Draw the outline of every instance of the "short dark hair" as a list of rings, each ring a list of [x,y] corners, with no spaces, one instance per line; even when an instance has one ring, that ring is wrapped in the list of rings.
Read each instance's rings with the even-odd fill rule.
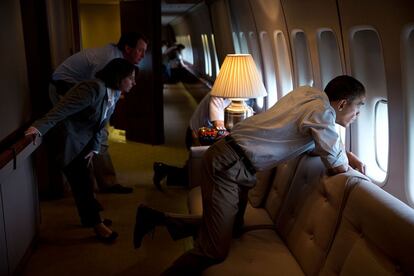
[[[147,37],[141,33],[135,32],[128,32],[122,34],[117,45],[116,45],[119,50],[124,51],[126,45],[132,48],[135,48],[137,44],[138,40],[143,40],[147,45],[149,42],[149,41]]]
[[[356,79],[350,76],[346,75],[342,75],[336,77],[329,82],[326,86],[324,90],[328,97],[330,101],[335,101],[344,99],[350,101],[352,101],[358,97],[365,95],[365,89],[362,83]]]
[[[112,60],[102,69],[95,74],[95,77],[103,81],[107,87],[114,89],[119,89],[121,81],[125,78],[131,75],[134,71],[136,67],[132,64],[122,58],[117,58]]]

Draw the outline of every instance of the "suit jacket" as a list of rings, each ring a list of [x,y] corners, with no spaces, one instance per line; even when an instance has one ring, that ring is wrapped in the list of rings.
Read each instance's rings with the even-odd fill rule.
[[[102,121],[103,114],[108,102],[107,90],[105,84],[101,81],[97,79],[96,80],[86,81],[79,83],[66,93],[64,97],[42,118],[38,120],[33,124],[40,132],[43,135],[54,127],[53,145],[57,160],[62,167],[67,165],[78,155],[83,151],[99,151],[103,133],[106,124],[114,110],[115,104],[108,110],[106,118]],[[115,103],[119,98],[120,94],[118,90],[114,96]]]

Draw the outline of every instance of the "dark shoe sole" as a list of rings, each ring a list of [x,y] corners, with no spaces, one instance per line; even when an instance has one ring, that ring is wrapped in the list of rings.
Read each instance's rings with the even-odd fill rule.
[[[136,249],[141,247],[142,241],[145,235],[149,234],[154,232],[156,226],[162,224],[165,219],[165,215],[161,212],[150,208],[142,204],[137,207],[135,224],[133,238],[133,242]]]

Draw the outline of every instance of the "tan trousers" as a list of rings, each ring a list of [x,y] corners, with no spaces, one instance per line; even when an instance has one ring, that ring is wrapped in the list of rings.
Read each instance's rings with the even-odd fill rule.
[[[195,241],[194,248],[178,258],[170,268],[165,271],[163,275],[196,275],[210,265],[221,262],[227,257],[233,235],[233,231],[239,229],[243,224],[243,217],[247,202],[247,194],[249,187],[253,186],[256,181],[256,176],[247,170],[241,159],[227,143],[223,138],[210,147],[203,156],[203,179],[206,179],[201,184],[203,204],[203,215],[200,227]]]

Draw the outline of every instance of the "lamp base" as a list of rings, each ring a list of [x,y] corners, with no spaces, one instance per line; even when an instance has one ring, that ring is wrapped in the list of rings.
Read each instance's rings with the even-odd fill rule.
[[[232,99],[230,105],[225,108],[224,119],[224,123],[227,130],[230,131],[233,127],[234,125],[252,115],[253,115],[253,111],[251,107],[247,105],[243,99]]]

